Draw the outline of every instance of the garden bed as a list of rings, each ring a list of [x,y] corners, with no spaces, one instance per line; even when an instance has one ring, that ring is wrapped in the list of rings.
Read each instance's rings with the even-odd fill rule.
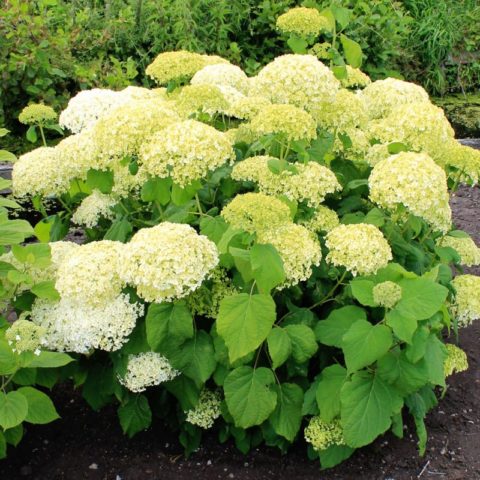
[[[426,419],[429,436],[426,455],[422,458],[417,455],[414,425],[407,423],[404,440],[400,440],[389,434],[360,450],[342,465],[324,473],[320,472],[318,463],[306,460],[304,445],[295,446],[285,457],[276,450],[261,447],[245,456],[239,453],[231,442],[221,446],[212,432],[199,451],[185,461],[175,433],[167,432],[158,422],[149,430],[129,441],[121,432],[114,407],[109,407],[98,413],[93,412],[79,395],[66,385],[56,388],[52,396],[63,420],[44,426],[29,426],[26,438],[17,449],[12,449],[7,460],[0,462],[0,478],[11,480],[27,478],[42,480],[110,479],[114,480],[191,479],[231,478],[252,480],[301,478],[305,480],[338,479],[398,480],[425,479],[466,480],[480,478],[480,413],[478,409],[480,402],[480,350],[478,346],[480,327],[478,322],[460,331],[460,346],[468,354],[470,369],[466,372],[450,377],[445,397]],[[461,188],[451,201],[457,227],[469,233],[480,244],[480,189]],[[478,267],[470,273],[480,274]]]

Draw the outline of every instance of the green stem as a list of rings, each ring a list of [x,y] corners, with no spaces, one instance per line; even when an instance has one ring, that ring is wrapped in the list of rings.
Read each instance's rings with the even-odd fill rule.
[[[58,197],[58,200],[67,212],[71,214],[72,212],[71,208],[60,198],[62,197]]]
[[[47,144],[46,139],[44,133],[43,127],[40,125],[38,125],[39,127],[40,132],[43,143],[43,144],[46,148]]]
[[[203,215],[203,212],[200,201],[198,194],[197,192],[195,195],[196,203],[198,211],[199,214]]]
[[[327,294],[321,301],[316,303],[310,307],[309,306],[309,310],[312,310],[317,307],[322,305],[330,300],[335,292],[335,291],[342,283],[347,273],[346,269],[335,285]]]

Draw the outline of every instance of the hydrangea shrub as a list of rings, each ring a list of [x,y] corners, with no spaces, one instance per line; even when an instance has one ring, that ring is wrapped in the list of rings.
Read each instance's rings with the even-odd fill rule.
[[[458,144],[442,111],[431,104],[422,88],[393,78],[372,83],[363,73],[350,68],[352,82],[340,82],[330,68],[313,55],[288,54],[277,58],[251,78],[223,59],[181,51],[160,54],[147,71],[160,88],[83,91],[71,100],[59,121],[73,133],[56,146],[29,151],[13,167],[13,194],[22,199],[29,198],[44,217],[35,227],[36,236],[50,245],[53,264],[45,270],[26,269],[56,287],[50,298],[23,297],[25,317],[41,330],[50,349],[74,354],[80,360],[69,371],[94,409],[118,401],[121,426],[129,436],[148,427],[154,414],[176,429],[187,452],[197,449],[204,429],[215,429],[221,442],[232,437],[241,452],[263,443],[286,451],[293,442],[306,442],[309,456],[326,468],[338,463],[389,430],[402,437],[404,413],[414,417],[422,454],[427,441],[424,419],[446,385],[446,376],[468,368],[465,354],[444,339],[480,316],[480,278],[470,275],[452,276],[451,266],[480,264],[480,251],[471,238],[454,228],[447,196],[460,183],[476,184],[480,173],[480,153]],[[83,225],[88,242],[80,247],[61,241],[72,225]],[[279,21],[279,28],[293,33],[297,21],[289,15]],[[313,14],[309,36],[329,26]],[[45,201],[58,207],[53,213],[46,211]]]

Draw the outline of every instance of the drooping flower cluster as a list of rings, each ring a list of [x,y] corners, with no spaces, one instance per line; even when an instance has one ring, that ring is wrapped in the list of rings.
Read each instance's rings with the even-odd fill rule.
[[[149,387],[157,385],[171,380],[181,373],[174,369],[169,362],[167,358],[158,353],[152,352],[147,352],[129,356],[125,375],[123,377],[119,376],[119,382],[129,390],[136,393],[144,391]]]
[[[456,318],[460,327],[464,327],[469,325],[475,320],[480,319],[480,277],[473,275],[467,274],[465,275],[459,275],[453,279],[452,284],[456,291],[455,295],[454,302],[451,308],[453,314]]]
[[[472,238],[468,236],[462,237],[448,235],[445,236],[438,242],[441,247],[448,247],[452,248],[457,251],[460,256],[461,260],[461,264],[468,267],[475,266],[480,264],[480,249],[475,243]]]
[[[469,365],[466,353],[460,348],[453,344],[447,343],[445,346],[447,350],[448,354],[444,362],[444,368],[445,378],[455,373],[459,373],[467,370]]]
[[[19,122],[28,125],[38,125],[43,126],[55,123],[58,116],[52,107],[41,104],[32,104],[25,107],[20,113],[18,118]]]
[[[230,142],[226,136],[212,127],[194,120],[187,120],[172,125],[150,138],[142,147],[139,155],[143,170],[152,176],[165,177],[170,176],[179,186],[185,186],[196,180],[204,178],[209,172],[234,159],[234,153]]]
[[[271,170],[270,162],[279,160],[273,157],[265,156],[257,156],[248,158],[236,164],[232,171],[231,177],[236,180],[251,181],[257,184],[260,192],[270,195],[283,195],[289,199],[300,202],[305,201],[310,207],[316,207],[322,203],[327,195],[341,189],[339,182],[332,171],[316,162],[310,162],[306,164],[289,164],[282,171],[275,173]]]
[[[328,423],[324,421],[318,416],[313,416],[310,420],[308,425],[304,431],[305,440],[312,445],[313,448],[317,451],[321,451],[326,449],[331,446],[338,445],[344,445],[345,443],[343,436],[343,430],[341,426],[340,421],[335,419]]]
[[[44,337],[46,332],[45,329],[27,320],[19,318],[5,332],[5,339],[11,347],[13,352],[20,353],[29,351],[38,354],[40,353],[40,349],[44,342]]]
[[[97,190],[94,190],[89,196],[85,198],[77,208],[72,217],[72,222],[79,225],[83,225],[88,228],[92,228],[96,226],[102,218],[107,219],[113,219],[115,215],[111,208],[117,204],[117,200],[112,195],[104,194]]]
[[[382,233],[378,228],[370,224],[360,224],[341,225],[331,230],[326,236],[326,245],[329,251],[326,257],[326,260],[336,266],[344,267],[354,275],[366,275],[376,273],[380,268],[385,267],[392,258],[392,253],[389,245]]]
[[[378,284],[374,286],[373,291],[373,299],[376,304],[389,309],[393,308],[398,302],[402,296],[402,291],[401,286],[391,281],[386,281]]]
[[[192,424],[200,427],[204,429],[208,429],[212,427],[216,419],[220,417],[221,413],[220,404],[221,406],[221,397],[219,392],[211,391],[205,388],[201,393],[197,404],[195,408],[191,409],[186,412],[186,421]]]
[[[218,263],[218,254],[215,244],[202,235],[197,234],[195,230],[188,225],[165,222],[153,227],[139,230],[123,248],[120,263],[120,276],[124,282],[136,287],[139,296],[149,302],[164,302],[185,297],[201,285]]]
[[[307,37],[311,36],[315,37],[319,35],[321,31],[331,31],[331,26],[327,18],[321,15],[317,9],[313,8],[298,7],[290,9],[285,13],[279,16],[276,23],[277,28],[282,32],[288,34],[295,34],[301,37]]]
[[[394,212],[399,204],[407,208],[410,213],[422,218],[436,229],[443,232],[449,231],[451,224],[451,213],[445,172],[427,155],[422,153],[402,152],[376,164],[368,180],[370,191],[370,199],[381,207]]]

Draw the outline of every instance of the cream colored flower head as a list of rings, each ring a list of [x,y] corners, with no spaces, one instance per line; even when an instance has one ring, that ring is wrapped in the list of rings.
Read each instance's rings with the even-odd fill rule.
[[[206,237],[198,234],[190,225],[165,222],[153,227],[139,230],[124,247],[121,264],[121,276],[124,282],[136,288],[139,296],[149,302],[161,303],[183,298],[199,287],[217,265],[219,261],[218,253],[215,244]]]
[[[330,31],[331,27],[330,23],[326,17],[320,14],[316,8],[295,7],[289,10],[285,13],[279,16],[276,23],[277,29],[286,34],[295,34],[301,37],[316,37],[323,31]]]
[[[479,183],[480,175],[480,151],[465,145],[462,145],[453,139],[449,144],[444,146],[445,150],[444,160],[449,176],[453,182],[466,184],[474,186]]]
[[[178,110],[184,118],[198,112],[203,112],[213,116],[220,113],[227,113],[231,104],[222,90],[220,86],[209,84],[186,85],[179,93],[176,99]],[[244,96],[238,92],[240,97]]]
[[[370,199],[379,206],[390,211],[395,211],[398,205],[403,205],[411,213],[422,218],[435,229],[444,232],[448,231],[451,226],[451,212],[449,204],[449,198],[445,172],[427,155],[422,153],[402,152],[376,164],[371,173],[368,181],[370,190]]]
[[[97,190],[93,190],[89,196],[83,199],[81,203],[77,208],[72,217],[72,222],[79,225],[83,225],[88,228],[92,228],[96,226],[102,218],[105,219],[112,219],[116,216],[112,209],[118,202],[112,195],[104,194]]]
[[[195,181],[206,177],[208,173],[233,160],[235,156],[230,140],[225,134],[206,124],[193,120],[187,120],[170,125],[162,131],[150,137],[140,150],[139,158],[141,163],[141,169],[151,175],[161,177],[171,177],[175,183],[183,187]]]
[[[220,393],[217,391],[212,391],[204,388],[201,393],[197,404],[195,408],[191,409],[186,412],[186,421],[191,424],[207,430],[212,427],[216,419],[220,417],[221,413],[221,403],[222,399]]]
[[[392,251],[387,241],[380,230],[376,227],[370,224],[361,224],[340,225],[329,232],[326,236],[326,245],[329,251],[326,257],[327,261],[338,267],[344,267],[355,276],[375,274],[380,269],[386,266],[392,258]]]
[[[394,282],[390,281],[386,281],[378,284],[374,286],[373,291],[373,299],[376,304],[389,309],[394,307],[402,297],[402,290],[400,286]]]
[[[344,88],[363,88],[370,84],[371,84],[371,80],[369,76],[360,70],[361,69],[351,67],[350,65],[346,65],[346,71],[347,75],[346,78],[339,80]]]
[[[315,208],[312,216],[306,219],[303,219],[297,222],[312,232],[317,233],[324,232],[328,232],[339,225],[339,218],[336,212],[325,206],[320,205]]]
[[[257,115],[263,108],[271,104],[269,100],[263,97],[259,96],[246,96],[237,100],[233,102],[229,108],[229,115],[236,118],[241,119],[247,120],[251,119]]]
[[[339,420],[335,419],[328,423],[324,421],[319,416],[315,416],[310,419],[308,426],[304,429],[304,436],[306,441],[311,444],[315,451],[321,451],[336,445],[344,445],[345,443],[343,435],[343,430]]]
[[[242,93],[246,95],[249,89],[249,80],[245,73],[237,66],[226,63],[209,65],[196,72],[191,81],[192,85],[206,84],[211,85],[232,87]]]
[[[42,104],[31,104],[23,108],[23,109],[19,115],[18,119],[20,123],[28,125],[37,125],[42,126],[53,124],[57,121],[58,115],[52,107]]]
[[[5,339],[14,352],[20,354],[27,351],[38,353],[40,353],[40,349],[44,342],[44,338],[46,331],[44,328],[37,325],[30,321],[20,318],[19,317],[5,332]]]
[[[446,235],[437,242],[439,246],[454,248],[460,256],[462,265],[469,267],[473,266],[480,265],[480,248],[475,243],[473,239],[467,235],[460,237],[456,236]]]
[[[460,348],[455,345],[446,342],[445,346],[447,350],[448,355],[444,362],[444,368],[445,378],[455,373],[466,371],[469,367],[466,353]]]
[[[469,325],[475,320],[480,319],[480,277],[474,275],[467,274],[463,275],[459,275],[453,279],[452,284],[456,292],[453,304],[451,308],[452,314],[457,319],[459,327],[464,327]]]

